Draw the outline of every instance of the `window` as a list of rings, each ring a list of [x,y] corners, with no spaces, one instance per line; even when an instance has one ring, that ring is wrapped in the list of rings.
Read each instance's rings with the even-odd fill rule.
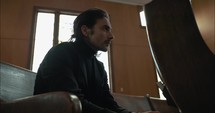
[[[52,13],[48,13],[38,12],[36,27],[35,37],[34,44],[34,51],[33,56],[32,71],[35,72],[36,72],[43,58],[48,51],[53,45],[53,39],[54,23],[54,14]]]
[[[146,24],[145,13],[143,9],[141,12],[140,10],[139,17],[140,15],[141,26],[146,26]]]
[[[33,72],[37,72],[38,68],[44,57],[50,48],[57,44],[61,43],[62,42],[68,41],[73,33],[73,22],[77,16],[69,12],[67,13],[64,12],[64,13],[47,10],[38,10],[35,23],[35,31],[33,35],[34,37],[33,44],[33,48],[32,59],[31,68]],[[102,52],[98,51],[99,55],[96,57],[103,63],[108,76],[108,82],[110,85],[109,76],[109,72],[110,74],[109,67],[108,52]]]

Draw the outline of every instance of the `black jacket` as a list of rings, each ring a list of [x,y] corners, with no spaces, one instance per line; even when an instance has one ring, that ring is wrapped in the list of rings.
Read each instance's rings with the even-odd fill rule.
[[[54,91],[67,91],[78,96],[81,101],[83,113],[115,113],[113,112],[122,113],[130,113],[117,105],[109,91],[109,87],[107,83],[107,75],[105,71],[102,63],[97,60],[95,56],[96,52],[82,40],[79,40],[75,42],[65,42],[58,45],[49,50],[49,51],[40,65],[37,73],[34,90],[34,94],[39,94]]]

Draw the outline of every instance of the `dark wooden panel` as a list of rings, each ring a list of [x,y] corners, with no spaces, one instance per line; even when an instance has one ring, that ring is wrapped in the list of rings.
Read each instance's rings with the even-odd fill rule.
[[[149,42],[151,47],[151,51],[153,55],[155,63],[157,67],[161,77],[167,88],[170,94],[173,98],[179,108],[185,113],[201,113],[214,112],[214,82],[215,70],[214,72],[215,62],[215,56],[209,49],[203,40],[196,23],[189,0],[155,0],[145,6],[145,10],[147,23],[147,27],[149,38]]]

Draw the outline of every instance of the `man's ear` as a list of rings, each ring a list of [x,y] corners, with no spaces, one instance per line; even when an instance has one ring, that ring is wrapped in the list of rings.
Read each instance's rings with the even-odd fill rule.
[[[81,31],[84,36],[87,37],[90,35],[89,32],[90,28],[89,30],[88,27],[86,25],[82,25],[81,27]]]

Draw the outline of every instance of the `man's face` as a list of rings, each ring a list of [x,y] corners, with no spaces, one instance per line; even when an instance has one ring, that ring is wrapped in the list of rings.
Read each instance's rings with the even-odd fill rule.
[[[91,45],[92,45],[95,50],[99,50],[104,51],[104,52],[108,50],[108,46],[109,46],[113,38],[113,35],[111,31],[112,28],[110,22],[108,18],[101,18],[103,19],[98,19],[97,22],[92,29],[87,29],[89,30],[88,33],[87,39]]]

